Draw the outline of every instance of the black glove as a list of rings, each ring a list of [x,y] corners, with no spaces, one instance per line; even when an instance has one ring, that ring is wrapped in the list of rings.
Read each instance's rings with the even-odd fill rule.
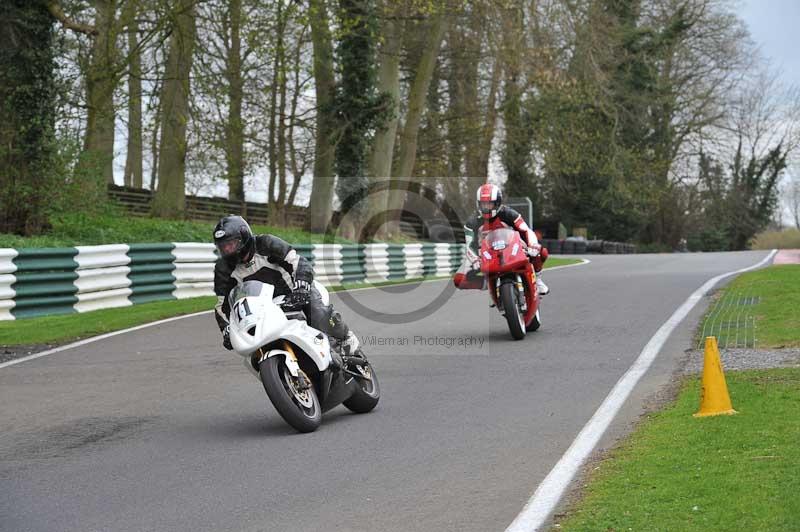
[[[223,329],[222,333],[223,337],[223,344],[224,348],[228,350],[232,350],[233,348],[230,339],[230,333],[229,326],[227,326]]]
[[[294,292],[303,292],[310,293],[311,289],[311,282],[301,279],[295,281],[293,289]]]
[[[284,301],[282,306],[286,309],[296,310],[300,309],[308,304],[311,298],[311,283],[304,280],[296,280],[293,291]]]

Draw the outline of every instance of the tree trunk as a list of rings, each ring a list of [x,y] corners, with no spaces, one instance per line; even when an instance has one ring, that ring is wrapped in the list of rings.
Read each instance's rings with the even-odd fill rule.
[[[466,167],[467,175],[470,179],[469,183],[470,193],[474,192],[481,184],[486,182],[488,174],[488,168],[497,117],[497,96],[501,74],[501,68],[497,60],[493,66],[489,93],[486,105],[485,116],[474,142],[468,142],[468,147],[466,155]]]
[[[314,72],[317,110],[315,148],[312,191],[305,221],[305,229],[314,232],[324,232],[331,220],[334,183],[333,169],[334,155],[333,133],[335,129],[335,121],[332,115],[335,86],[333,48],[325,0],[310,0],[312,41],[314,56]]]
[[[278,182],[278,190],[277,201],[278,209],[281,210],[286,200],[287,189],[286,168],[286,119],[285,115],[286,105],[287,83],[288,74],[286,66],[286,54],[283,45],[283,39],[281,36],[279,51],[281,57],[280,74],[278,78],[279,91],[277,116],[278,120],[277,137],[277,160]]]
[[[124,185],[136,188],[143,188],[143,166],[142,111],[141,54],[139,50],[138,34],[139,30],[135,7],[132,8],[128,30],[129,77],[128,84],[129,88],[128,111],[128,137],[126,161],[124,177]],[[136,6],[135,2],[128,0],[131,6]]]
[[[156,216],[171,218],[183,218],[185,211],[185,161],[187,149],[186,137],[187,123],[189,119],[190,74],[196,31],[195,8],[195,0],[180,0],[175,3],[173,26],[165,72],[161,98],[162,106],[162,119],[159,158],[158,187],[153,200],[152,213]]]
[[[163,80],[157,79],[154,83],[153,92],[151,98],[151,108],[153,107],[152,102],[155,101],[152,123],[152,133],[150,145],[150,150],[152,159],[152,163],[148,190],[155,191],[157,182],[159,163],[159,152],[158,152],[162,111],[162,104],[160,96],[163,86]]]
[[[90,65],[86,74],[87,108],[87,121],[82,164],[89,171],[99,171],[106,183],[113,183],[113,172],[115,111],[113,101],[113,96],[118,80],[115,70],[116,56],[116,0],[95,0],[96,17],[95,26],[98,32],[92,44]]]
[[[293,57],[293,85],[292,96],[290,106],[287,140],[290,166],[293,180],[290,192],[286,201],[286,207],[294,205],[297,192],[307,167],[305,158],[300,165],[298,164],[294,133],[297,120],[297,112],[299,100],[302,90],[302,86],[301,75],[304,69],[302,58],[302,51],[304,47],[308,26],[306,23],[298,35],[295,51]]]
[[[377,190],[371,193],[367,219],[374,229],[378,239],[387,237],[385,224],[388,206],[389,189],[377,191],[379,186],[387,186],[391,178],[391,170],[399,118],[400,79],[399,73],[401,35],[403,24],[395,18],[386,18],[384,24],[382,33],[384,40],[381,48],[378,75],[378,90],[389,95],[389,104],[392,108],[392,114],[385,127],[376,132],[370,156],[369,175],[372,187]]]
[[[229,11],[230,37],[230,46],[226,69],[226,73],[229,89],[228,116],[225,133],[225,149],[227,169],[227,178],[229,190],[228,199],[236,201],[244,201],[244,126],[242,118],[243,92],[241,45],[242,0],[230,0]]]
[[[277,152],[277,146],[278,126],[277,121],[279,113],[278,106],[278,85],[282,76],[283,62],[282,57],[283,53],[285,24],[283,12],[283,0],[278,0],[276,4],[276,10],[277,30],[275,52],[273,60],[273,80],[270,90],[268,154],[269,177],[268,184],[268,203],[274,206],[276,199],[275,189],[278,171],[277,164],[278,157]]]
[[[53,18],[43,3],[26,0],[4,0],[0,5],[0,232],[27,235],[39,234],[47,225],[46,207],[50,199],[48,178],[53,172],[52,164],[56,85],[55,80],[55,63],[53,55]]]
[[[394,179],[398,186],[394,187],[389,196],[388,210],[395,222],[399,222],[398,214],[403,205],[406,194],[406,189],[401,183],[414,179],[413,174],[417,148],[417,141],[420,124],[433,74],[447,22],[444,13],[437,13],[432,23],[429,34],[429,39],[423,51],[410,89],[405,123],[400,138],[400,150],[397,167],[393,174]],[[397,227],[389,228],[392,233],[397,232]]]

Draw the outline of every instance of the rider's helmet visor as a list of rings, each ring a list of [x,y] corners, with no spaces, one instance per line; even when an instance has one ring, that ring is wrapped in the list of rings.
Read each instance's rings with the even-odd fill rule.
[[[479,207],[482,212],[489,212],[495,209],[496,207],[496,202],[494,201],[480,201],[479,203]]]
[[[241,238],[237,237],[233,237],[217,242],[216,245],[220,255],[224,258],[228,258],[233,256],[237,254],[241,248],[242,242]]]

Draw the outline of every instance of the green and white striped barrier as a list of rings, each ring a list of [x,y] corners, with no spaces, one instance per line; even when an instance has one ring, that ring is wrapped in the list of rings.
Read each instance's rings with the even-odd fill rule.
[[[127,306],[144,302],[213,295],[213,268],[216,257],[213,244],[199,243],[158,243],[154,244],[117,244],[68,248],[17,249],[0,248],[0,321],[46,315],[85,312],[98,309]],[[297,251],[313,263],[316,279],[326,286],[365,282],[373,283],[433,276],[448,276],[457,270],[463,257],[463,244],[416,243],[412,244],[378,244],[356,245],[322,244],[296,246]]]

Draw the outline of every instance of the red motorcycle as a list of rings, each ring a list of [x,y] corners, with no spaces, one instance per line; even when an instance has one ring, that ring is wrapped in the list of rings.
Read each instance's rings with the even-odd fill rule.
[[[500,228],[481,234],[480,267],[494,304],[506,319],[512,336],[516,341],[524,338],[527,331],[535,331],[541,326],[539,309],[540,299],[536,285],[536,277],[527,252],[527,247],[517,231],[507,228]]]

